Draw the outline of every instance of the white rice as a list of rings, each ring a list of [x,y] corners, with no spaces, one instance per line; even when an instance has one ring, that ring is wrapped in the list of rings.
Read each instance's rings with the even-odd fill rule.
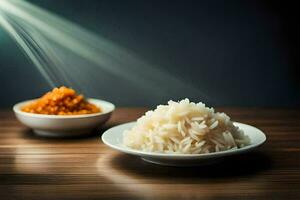
[[[149,111],[143,116],[137,120],[137,124],[129,130],[124,131],[124,137],[123,144],[131,148],[149,152],[170,153],[193,154],[198,154],[222,151],[232,149],[240,148],[250,144],[250,140],[248,136],[244,135],[243,131],[234,125],[228,116],[224,113],[214,112],[214,109],[206,107],[203,103],[197,103],[190,102],[187,98],[179,102],[169,101],[167,105],[160,105],[153,111]]]

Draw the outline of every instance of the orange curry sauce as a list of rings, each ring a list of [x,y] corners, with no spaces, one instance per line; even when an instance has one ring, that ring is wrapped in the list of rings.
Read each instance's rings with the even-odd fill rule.
[[[97,113],[101,112],[101,109],[95,105],[90,103],[85,100],[83,95],[77,95],[73,89],[62,86],[62,87],[58,88],[54,88],[52,91],[47,93],[40,98],[24,106],[21,110],[25,112],[40,114],[55,115],[75,115],[86,114]]]

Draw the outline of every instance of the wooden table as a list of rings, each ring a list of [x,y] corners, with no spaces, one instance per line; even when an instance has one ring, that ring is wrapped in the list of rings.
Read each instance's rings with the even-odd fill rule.
[[[62,199],[208,199],[300,199],[300,118],[299,109],[270,109],[248,108],[220,108],[219,110],[227,112],[235,120],[256,126],[264,131],[268,138],[266,143],[254,152],[231,157],[216,165],[188,168],[164,167],[146,163],[138,158],[119,153],[105,146],[100,139],[100,134],[84,138],[70,139],[53,139],[37,137],[28,129],[16,121],[12,112],[8,111],[0,112],[0,199],[6,200],[11,199],[35,199],[42,200],[49,199],[53,200]],[[104,129],[122,123],[134,120],[143,114],[146,109],[140,108],[123,108],[117,110]]]

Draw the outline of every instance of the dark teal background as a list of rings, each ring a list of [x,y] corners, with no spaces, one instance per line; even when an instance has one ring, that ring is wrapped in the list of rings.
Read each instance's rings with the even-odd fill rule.
[[[98,0],[78,1],[72,0],[29,0],[31,2],[68,19],[134,52],[146,61],[154,64],[198,88],[203,88],[213,101],[193,97],[194,101],[206,101],[211,105],[262,106],[292,106],[299,105],[300,96],[299,91],[298,49],[297,22],[299,15],[296,10],[296,5],[291,1],[198,1],[124,1],[108,0],[104,1]],[[20,50],[15,43],[0,27],[0,81],[1,85],[0,102],[0,107],[8,107],[19,101],[36,97],[49,90],[49,86]],[[97,86],[100,93],[94,96],[114,102],[119,106],[152,106],[159,103],[165,103],[166,99],[157,97],[143,102],[142,98],[137,99],[134,86],[127,88],[127,96],[118,96],[118,79],[113,82]],[[170,99],[193,96],[189,91],[178,91],[178,96],[170,96]],[[101,93],[102,87],[111,87],[112,92],[104,97]]]

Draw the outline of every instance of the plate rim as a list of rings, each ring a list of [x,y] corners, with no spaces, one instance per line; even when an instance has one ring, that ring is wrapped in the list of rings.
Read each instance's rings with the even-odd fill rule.
[[[111,148],[124,153],[138,156],[142,157],[173,158],[200,158],[219,157],[226,156],[236,154],[238,154],[252,150],[260,146],[266,142],[267,138],[265,133],[261,130],[256,127],[246,124],[239,122],[233,122],[236,127],[240,124],[244,126],[248,126],[249,128],[256,129],[257,133],[258,131],[261,137],[262,135],[262,140],[257,143],[246,146],[238,149],[231,149],[223,151],[215,152],[200,154],[181,154],[171,153],[173,154],[167,153],[147,152],[139,150],[132,149],[128,147],[121,145],[120,146],[109,143],[105,138],[112,130],[112,129],[116,129],[121,127],[124,126],[128,126],[128,125],[137,123],[136,121],[133,121],[125,123],[109,128],[102,134],[101,139],[103,143]],[[123,137],[123,132],[119,134]]]

